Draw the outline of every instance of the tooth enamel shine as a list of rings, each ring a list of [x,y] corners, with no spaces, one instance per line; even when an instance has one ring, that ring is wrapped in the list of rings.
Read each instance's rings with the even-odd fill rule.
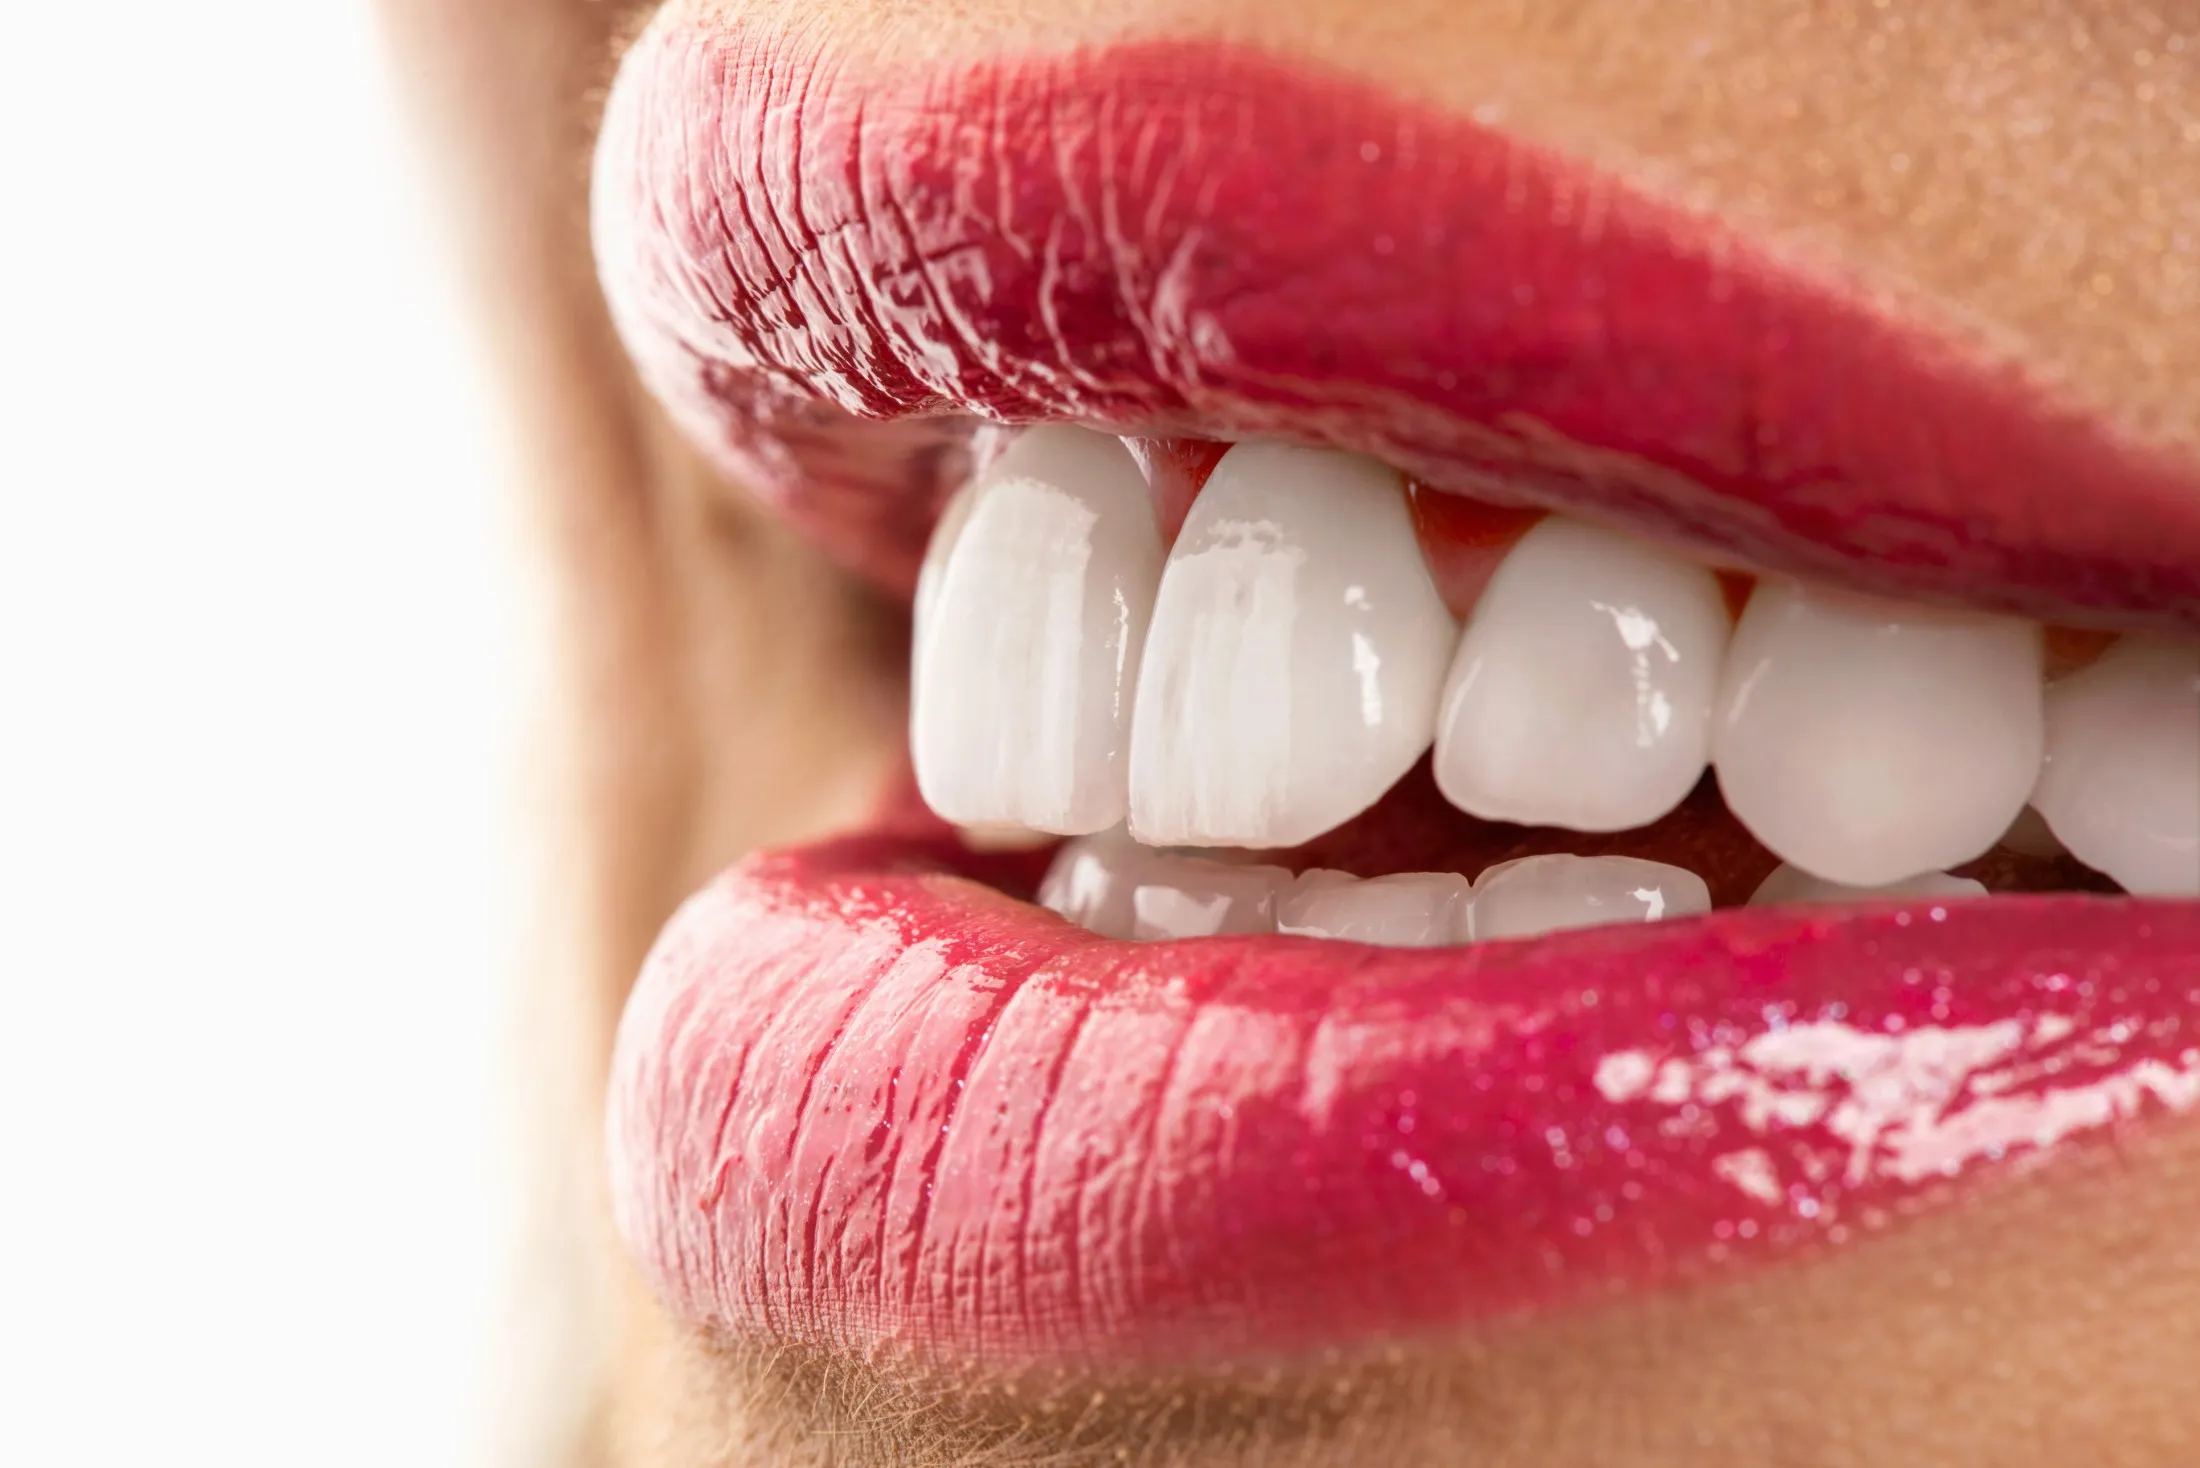
[[[1037,904],[1105,938],[1131,939],[1135,929],[1134,897],[1141,875],[1155,859],[1155,854],[1134,842],[1119,828],[1066,842],[1056,856],[1038,890]]]
[[[1141,669],[1130,744],[1130,829],[1150,845],[1274,847],[1301,843],[1371,806],[1431,744],[1439,689],[1457,633],[1420,556],[1399,476],[1373,461],[1338,453],[1256,441],[1235,446],[1220,461],[1191,511],[1163,572]]]
[[[2033,803],[2073,855],[2136,894],[2200,897],[2200,648],[2127,638],[2090,666],[2057,682],[2048,690],[2046,758]]]
[[[1140,869],[1132,898],[1132,936],[1141,942],[1225,935],[1265,934],[1275,932],[1275,904],[1293,877],[1282,868],[1156,854]]]
[[[912,687],[922,683],[922,657],[945,569],[973,507],[979,485],[973,481],[955,492],[945,505],[930,537],[914,590],[912,605]]]
[[[1390,947],[1436,947],[1467,941],[1471,883],[1455,873],[1410,873],[1362,880],[1341,872],[1318,870],[1302,874],[1276,901],[1276,924],[1278,933],[1350,941]]]
[[[2037,625],[2013,619],[1901,604],[1768,577],[1757,586],[1730,645],[1714,726],[1713,754],[1721,790],[1732,813],[1775,854],[1817,877],[1846,886],[1872,888],[1959,865],[1991,848],[2022,809],[2038,773],[2042,744],[2041,637]]]
[[[1550,854],[1517,859],[1490,866],[1475,880],[1468,927],[1475,941],[1528,937],[1563,930],[1616,923],[1638,923],[1702,914],[1712,909],[1708,887],[1700,877],[1684,868],[1633,858]]]
[[[962,825],[1012,824],[1055,834],[1085,834],[1118,824],[1125,814],[1131,697],[1163,555],[1142,477],[1121,441],[1073,427],[1047,426],[1021,434],[979,483],[958,535],[944,535],[944,562],[920,592],[918,639],[912,665],[912,756],[921,792],[937,814]]]
[[[1449,673],[1436,743],[1436,782],[1453,805],[1485,819],[1604,832],[1650,824],[1673,809],[1699,781],[1708,760],[1711,714],[1730,632],[1724,599],[1711,571],[1640,541],[1555,515],[1537,523],[1508,554],[1475,607]]]

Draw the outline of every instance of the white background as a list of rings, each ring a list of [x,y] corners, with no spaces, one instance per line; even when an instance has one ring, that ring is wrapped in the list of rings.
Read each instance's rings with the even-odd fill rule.
[[[503,1080],[514,619],[493,431],[466,319],[384,92],[378,36],[361,0],[45,0],[9,6],[0,30],[0,965],[0,1464],[442,1465],[473,1461],[509,1207]]]

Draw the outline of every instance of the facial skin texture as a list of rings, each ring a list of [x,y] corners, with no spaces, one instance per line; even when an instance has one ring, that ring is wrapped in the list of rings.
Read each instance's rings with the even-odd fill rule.
[[[1295,1362],[1209,1380],[984,1382],[888,1372],[696,1338],[665,1318],[623,1269],[601,1217],[598,1102],[617,1007],[657,927],[685,894],[741,853],[859,820],[893,770],[904,733],[900,620],[705,470],[639,388],[608,325],[589,252],[585,194],[591,122],[619,50],[650,7],[589,0],[383,0],[413,107],[444,180],[515,419],[557,671],[544,781],[552,870],[536,982],[572,1019],[573,1044],[542,1051],[567,1181],[555,1226],[577,1239],[564,1277],[614,1280],[610,1362],[569,1462],[623,1465],[953,1463],[1392,1464],[2102,1464],[2150,1468],[2193,1461],[2200,1422],[2187,1387],[2200,1360],[2200,1156],[2177,1134],[2020,1180],[1991,1209],[1962,1209],[1826,1260],[1733,1284],[1363,1360]],[[1128,0],[1103,8],[1052,0],[696,0],[698,12],[827,32],[831,45],[922,60],[1153,36],[1241,39],[1382,81],[1405,97],[1488,116],[1692,206],[1713,208],[1785,249],[1962,330],[2161,444],[2200,454],[2200,11],[2089,0],[1387,0]]]

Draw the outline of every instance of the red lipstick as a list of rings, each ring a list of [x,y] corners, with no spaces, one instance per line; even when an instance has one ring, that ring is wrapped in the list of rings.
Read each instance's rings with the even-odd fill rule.
[[[695,897],[666,930],[628,1006],[615,1053],[609,1128],[618,1221],[658,1294],[689,1323],[772,1342],[1001,1361],[1160,1361],[1361,1341],[1560,1307],[1839,1244],[2200,1095],[2200,905],[2034,895],[1964,905],[1732,911],[1660,926],[1412,953],[1270,937],[1137,946],[1104,941],[1024,904],[1033,872],[994,865],[995,891],[952,875],[973,860],[918,843],[874,838],[751,859]],[[598,147],[594,229],[608,300],[649,385],[729,470],[878,582],[907,590],[940,502],[964,480],[974,424],[1074,418],[1154,442],[1272,433],[1372,453],[1430,487],[1574,513],[1751,565],[2065,622],[2200,631],[2200,468],[2131,443],[1945,326],[1887,308],[1879,294],[1491,128],[1241,50],[1176,44],[1004,60],[947,73],[868,68],[670,9],[627,56]]]
[[[978,885],[949,877],[933,854],[875,840],[750,860],[692,899],[666,930],[628,1006],[615,1057],[609,1138],[618,1218],[654,1287],[682,1317],[717,1330],[827,1348],[993,1361],[1171,1361],[1364,1340],[1598,1299],[1614,1286],[1701,1281],[1741,1262],[1837,1244],[1982,1188],[2054,1150],[2200,1098],[2200,905],[2041,896],[1852,911],[1737,910],[1649,930],[1602,930],[1448,951],[1399,951],[1272,937],[1139,946],[1105,941]]]
[[[595,214],[599,266],[622,333],[655,391],[740,482],[771,498],[849,562],[906,591],[937,506],[961,481],[973,422],[1079,419],[1146,436],[1276,434],[1363,451],[1437,487],[1566,510],[1716,555],[1902,595],[1994,606],[2051,621],[2200,629],[2200,468],[2125,441],[1949,329],[1884,309],[1880,295],[1489,127],[1236,48],[1171,43],[999,61],[946,74],[870,67],[819,53],[812,33],[783,37],[670,15],[633,48],[614,89],[597,155]]]

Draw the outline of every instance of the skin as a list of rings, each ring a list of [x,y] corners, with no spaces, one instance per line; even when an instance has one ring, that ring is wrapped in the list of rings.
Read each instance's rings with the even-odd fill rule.
[[[593,115],[620,48],[652,7],[595,0],[382,0],[415,111],[444,174],[520,441],[557,674],[545,753],[552,851],[538,982],[564,1042],[542,1047],[560,1175],[553,1278],[581,1301],[602,1297],[610,1354],[563,1460],[606,1465],[981,1463],[1720,1465],[2190,1463],[2200,1431],[2188,1384],[2200,1356],[2200,1139],[2170,1130],[2015,1181],[1994,1198],[1819,1260],[1709,1288],[1350,1359],[1243,1364],[1185,1380],[976,1380],[706,1340],[670,1321],[631,1279],[603,1222],[598,1134],[604,1060],[622,996],[659,925],[684,895],[737,855],[858,821],[891,777],[905,733],[900,619],[705,469],[635,382],[606,318],[589,253],[584,195]],[[1115,38],[1247,36],[1449,108],[1495,107],[1506,126],[1738,222],[1815,268],[1841,272],[1977,341],[2176,452],[2200,453],[2200,11],[2093,0],[1134,0],[1096,8],[1063,0],[696,0],[701,9],[826,28],[837,46],[952,59]]]

